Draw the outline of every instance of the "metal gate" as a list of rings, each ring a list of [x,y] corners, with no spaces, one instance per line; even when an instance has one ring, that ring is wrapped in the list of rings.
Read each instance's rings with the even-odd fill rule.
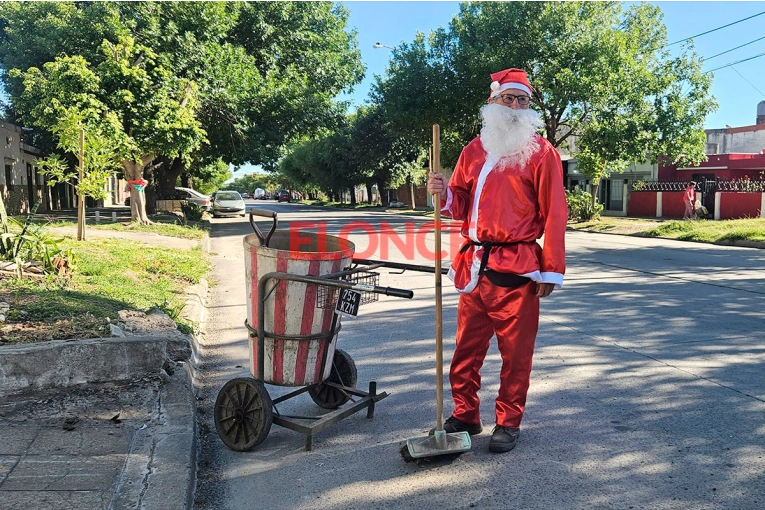
[[[715,199],[717,188],[718,190],[717,180],[713,178],[711,179],[705,176],[698,176],[698,180],[696,180],[696,176],[692,176],[697,183],[696,190],[701,195],[700,200],[701,204],[706,208],[708,213],[707,216],[710,219],[714,217],[715,205]]]

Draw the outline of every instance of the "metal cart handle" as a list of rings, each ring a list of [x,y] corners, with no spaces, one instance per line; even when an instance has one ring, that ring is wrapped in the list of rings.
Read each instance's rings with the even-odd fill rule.
[[[277,214],[275,211],[271,211],[254,208],[249,211],[250,213],[249,220],[252,227],[262,246],[268,247],[269,241],[276,229],[277,225]],[[255,215],[265,217],[269,217],[273,219],[273,223],[271,228],[265,238],[255,222],[253,216]]]
[[[409,270],[428,273],[435,274],[435,268],[421,265],[416,265],[386,261],[363,259],[357,259],[356,258],[352,259],[353,264],[374,265],[378,267],[385,267],[393,269]],[[448,274],[449,268],[441,268],[441,274],[445,275]]]

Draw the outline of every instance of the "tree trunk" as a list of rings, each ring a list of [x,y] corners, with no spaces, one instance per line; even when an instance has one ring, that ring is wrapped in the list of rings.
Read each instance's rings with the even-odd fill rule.
[[[383,199],[384,182],[380,180],[379,179],[376,183],[378,191],[378,202],[377,200],[378,205],[382,205],[384,200],[386,205],[390,202],[389,195],[389,190],[386,189],[386,197]]]
[[[146,206],[145,191],[143,187],[140,191],[130,184],[131,221],[137,221],[142,224],[151,224],[146,213]],[[141,162],[136,163],[134,160],[123,160],[122,163],[126,180],[131,181],[142,179],[145,166],[154,159],[154,154],[146,154],[141,157]]]
[[[599,183],[600,179],[593,179],[591,198],[591,204],[593,212],[595,209],[595,205],[597,202],[598,188],[599,190]]]
[[[181,157],[175,157],[166,168],[166,179],[168,187],[164,189],[164,191],[173,192],[179,177],[181,177],[181,182],[180,186],[184,187],[193,188],[191,176],[185,173],[186,168]]]
[[[174,188],[178,185],[185,187],[190,187],[191,181],[189,176],[184,177],[185,166],[181,157],[171,159],[162,156],[160,159],[161,163],[155,169],[156,181],[159,188],[160,194],[164,199],[174,193]],[[179,176],[181,179],[181,183],[177,184]]]
[[[372,184],[370,183],[365,183],[365,186],[367,194],[367,204],[370,205],[372,204]]]
[[[413,179],[410,177],[409,179],[411,199],[411,209],[414,210],[416,209],[415,200],[415,185]]]
[[[349,188],[350,197],[350,201],[351,205],[355,207],[357,203],[355,192],[355,187],[350,187],[352,188]]]

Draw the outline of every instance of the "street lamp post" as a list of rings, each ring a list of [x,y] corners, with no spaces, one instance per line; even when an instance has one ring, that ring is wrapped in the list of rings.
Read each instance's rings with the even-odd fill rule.
[[[373,48],[377,49],[386,48],[393,50],[395,50],[395,48],[387,45],[385,45],[379,42],[376,42],[373,46]]]

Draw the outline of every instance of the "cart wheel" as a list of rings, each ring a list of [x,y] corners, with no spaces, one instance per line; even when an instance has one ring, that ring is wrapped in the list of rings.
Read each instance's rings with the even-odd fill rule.
[[[357,380],[357,370],[354,361],[347,352],[336,348],[328,381],[348,387],[355,388]],[[310,396],[316,404],[323,408],[330,409],[336,409],[348,401],[350,397],[337,388],[320,383],[310,387],[308,391]]]
[[[217,432],[224,444],[233,451],[247,451],[259,444],[267,437],[273,420],[272,401],[263,383],[253,378],[237,378],[227,382],[220,391],[216,400],[214,411],[214,419]]]

